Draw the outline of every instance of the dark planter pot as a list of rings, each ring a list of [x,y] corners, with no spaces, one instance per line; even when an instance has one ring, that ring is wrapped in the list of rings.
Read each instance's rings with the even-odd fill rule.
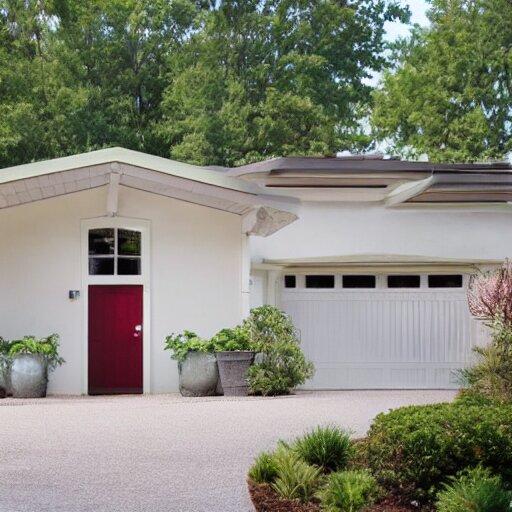
[[[36,354],[19,354],[13,358],[11,373],[12,396],[15,398],[38,398],[46,396],[47,384],[47,366],[43,358]]]
[[[225,396],[248,396],[248,381],[247,372],[253,361],[255,353],[248,351],[222,351],[216,353],[221,383]]]
[[[195,352],[189,352],[185,360],[179,363],[179,387],[181,395],[187,397],[213,396],[217,394],[217,387],[219,379],[219,374],[215,354],[211,353]]]

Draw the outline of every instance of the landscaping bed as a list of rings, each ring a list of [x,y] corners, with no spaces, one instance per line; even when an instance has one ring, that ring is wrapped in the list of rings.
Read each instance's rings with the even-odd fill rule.
[[[335,426],[319,427],[290,442],[279,441],[275,451],[261,453],[249,470],[248,485],[251,498],[257,512],[310,512],[327,511],[404,512],[420,511],[461,512],[466,509],[481,512],[511,512],[512,490],[512,406],[461,395],[454,403],[405,407],[377,416],[366,439],[351,440],[349,433]]]

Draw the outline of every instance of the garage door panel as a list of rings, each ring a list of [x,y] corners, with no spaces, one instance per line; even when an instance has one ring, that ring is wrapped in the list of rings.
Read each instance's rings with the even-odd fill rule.
[[[464,291],[442,293],[425,290],[401,293],[375,290],[362,292],[339,290],[329,292],[295,291],[283,293],[281,307],[289,313],[300,332],[304,352],[317,366],[317,373],[310,387],[325,388],[434,388],[458,387],[454,376],[454,369],[467,365],[471,358],[471,350],[475,339]]]

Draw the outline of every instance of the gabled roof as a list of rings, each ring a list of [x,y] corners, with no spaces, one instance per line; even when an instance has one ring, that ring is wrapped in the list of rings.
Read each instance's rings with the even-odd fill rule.
[[[123,186],[198,204],[244,216],[244,228],[247,233],[266,236],[283,227],[297,218],[293,212],[298,201],[261,188],[256,184],[221,174],[212,170],[122,148],[111,148],[72,156],[0,169],[0,209],[71,193],[104,186],[116,187]],[[116,193],[108,195],[117,197]]]

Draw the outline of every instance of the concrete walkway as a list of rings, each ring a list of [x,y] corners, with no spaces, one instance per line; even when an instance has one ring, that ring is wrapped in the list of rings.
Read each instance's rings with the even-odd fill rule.
[[[453,391],[344,391],[340,392],[304,392],[292,397],[230,399],[221,397],[208,399],[185,399],[176,395],[52,398],[40,400],[0,400],[0,512],[7,512],[244,512],[252,510],[245,486],[246,472],[254,457],[261,450],[272,449],[279,438],[290,439],[319,424],[332,423],[351,429],[356,437],[364,435],[373,417],[380,412],[401,406],[451,400],[455,396]]]

